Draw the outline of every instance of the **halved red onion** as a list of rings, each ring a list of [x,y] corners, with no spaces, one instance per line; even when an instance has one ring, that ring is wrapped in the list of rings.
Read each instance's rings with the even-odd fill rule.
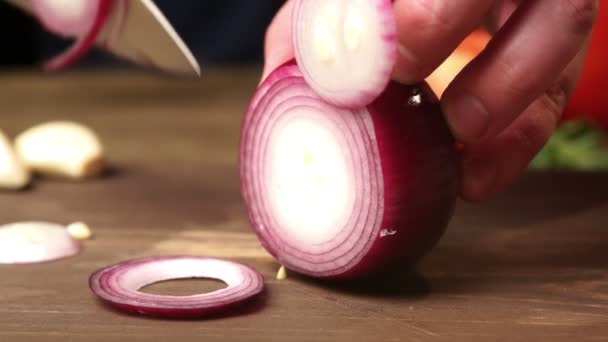
[[[175,257],[155,257],[133,260],[104,268],[96,272],[90,277],[89,284],[92,291],[103,300],[111,305],[127,312],[153,316],[179,318],[204,316],[234,307],[251,299],[262,292],[264,285],[263,277],[252,268],[239,263],[218,259],[198,257],[177,256]],[[138,291],[143,287],[157,282],[188,278],[210,278],[223,281],[228,287],[213,292],[188,296],[170,296],[149,294]]]
[[[79,253],[81,249],[80,243],[71,236],[64,226],[56,224],[44,222],[19,222],[0,226],[0,264],[24,264],[39,263],[53,261],[73,256]]]
[[[298,66],[292,61],[279,68],[266,79],[251,102],[244,120],[241,138],[240,170],[243,194],[252,226],[266,249],[283,265],[300,273],[323,278],[358,278],[386,271],[395,266],[410,265],[431,249],[442,235],[451,217],[457,195],[458,183],[457,153],[453,138],[444,120],[436,97],[425,83],[412,87],[391,82],[379,98],[366,108],[348,110],[328,104],[308,86]]]
[[[391,0],[296,0],[293,15],[293,41],[296,59],[308,84],[326,101],[335,105],[348,108],[355,108],[368,105],[382,92],[389,82],[398,56],[396,26]]]
[[[78,61],[92,49],[95,45],[97,38],[102,31],[109,18],[115,2],[114,0],[29,0],[35,13],[45,28],[51,32],[67,38],[76,38],[75,43],[68,50],[46,62],[45,69],[50,71],[62,69]]]

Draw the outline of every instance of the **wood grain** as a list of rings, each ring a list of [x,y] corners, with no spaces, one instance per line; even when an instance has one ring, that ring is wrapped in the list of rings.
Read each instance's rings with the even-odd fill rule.
[[[79,184],[41,178],[27,191],[19,193],[0,193],[0,223],[36,219],[60,222],[87,221],[97,233],[78,257],[50,264],[26,266],[0,266],[0,341],[389,341],[489,341],[608,341],[608,174],[527,174],[505,194],[482,206],[460,203],[450,229],[439,245],[414,271],[395,270],[395,278],[383,283],[359,283],[346,287],[316,282],[291,274],[283,281],[274,280],[278,266],[249,231],[239,191],[237,152],[240,121],[257,81],[259,70],[210,70],[202,80],[190,81],[140,74],[104,72],[45,77],[30,73],[17,72],[0,75],[0,127],[13,135],[31,125],[50,119],[74,119],[95,127],[107,145],[114,169],[106,178]],[[217,256],[241,261],[256,267],[267,278],[267,294],[240,313],[206,320],[172,321],[129,316],[113,310],[97,301],[86,286],[89,274],[103,266],[135,257],[183,253]],[[186,293],[218,285],[191,281],[165,283],[153,289],[160,293]]]

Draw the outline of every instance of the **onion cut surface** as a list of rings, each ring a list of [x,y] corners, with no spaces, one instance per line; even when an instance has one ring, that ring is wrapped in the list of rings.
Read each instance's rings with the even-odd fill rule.
[[[97,39],[109,18],[116,0],[29,0],[36,15],[42,24],[48,31],[67,38],[76,38],[75,43],[68,49],[45,63],[45,70],[50,71],[54,71],[62,69],[76,62],[86,55],[95,45]]]
[[[264,285],[263,277],[251,268],[242,264],[224,260],[198,257],[177,256],[175,257],[156,257],[133,260],[104,268],[96,272],[90,277],[89,284],[92,291],[103,300],[111,305],[127,312],[160,317],[182,318],[204,316],[234,307],[251,299],[262,292]],[[138,291],[144,286],[163,281],[188,278],[210,278],[223,281],[228,287],[213,292],[188,296],[170,296],[149,294]]]
[[[453,139],[440,111],[437,99],[426,85],[411,87],[391,83],[375,102],[366,108],[348,110],[328,104],[308,86],[298,66],[291,62],[279,68],[266,79],[251,102],[244,120],[241,138],[240,169],[243,195],[248,209],[249,220],[265,248],[283,265],[300,273],[323,278],[357,278],[388,270],[392,265],[409,264],[419,258],[437,242],[450,219],[457,194],[457,154]]]
[[[296,0],[293,12],[293,42],[296,59],[308,84],[326,101],[340,107],[355,108],[368,105],[382,92],[389,82],[398,54],[398,46],[394,14],[391,0]]]
[[[73,256],[79,253],[81,249],[80,243],[71,236],[64,226],[56,224],[43,222],[23,222],[21,223],[13,223],[0,226],[0,264],[28,264],[48,262],[66,258]]]

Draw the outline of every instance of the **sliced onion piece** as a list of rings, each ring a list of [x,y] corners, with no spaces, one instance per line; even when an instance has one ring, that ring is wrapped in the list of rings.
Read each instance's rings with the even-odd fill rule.
[[[45,63],[45,70],[53,71],[62,69],[76,62],[86,55],[95,45],[97,38],[102,31],[110,16],[115,0],[29,0],[35,13],[45,28],[51,32],[64,37],[76,38],[75,43],[67,50],[55,57]]]
[[[104,268],[96,272],[90,277],[89,284],[92,291],[99,297],[111,305],[127,312],[153,316],[179,318],[204,316],[234,307],[251,299],[262,292],[264,285],[263,277],[252,268],[239,263],[219,259],[196,257],[178,256],[176,257],[154,257],[129,261]],[[213,292],[188,296],[170,296],[149,294],[138,291],[143,287],[157,282],[188,278],[210,278],[223,281],[228,287]]]
[[[391,0],[296,0],[293,15],[293,41],[296,59],[308,84],[324,99],[328,102],[341,107],[354,108],[368,105],[382,92],[389,82],[398,54],[397,45],[396,25]]]
[[[90,30],[94,23],[91,19],[97,15],[100,0],[29,0],[32,8],[45,28],[51,32],[66,37],[73,37]]]
[[[308,86],[298,66],[291,62],[275,70],[260,87],[245,116],[241,138],[240,169],[243,195],[248,209],[249,220],[265,248],[283,265],[298,272],[319,278],[355,278],[368,276],[413,263],[431,249],[442,235],[451,217],[458,190],[458,157],[453,138],[445,122],[436,97],[427,85],[409,86],[390,83],[378,99],[366,108],[348,110],[328,104]]]
[[[44,222],[20,222],[0,226],[0,264],[24,264],[39,263],[58,260],[73,256],[79,253],[81,246],[79,242],[72,238],[64,226],[56,224]]]

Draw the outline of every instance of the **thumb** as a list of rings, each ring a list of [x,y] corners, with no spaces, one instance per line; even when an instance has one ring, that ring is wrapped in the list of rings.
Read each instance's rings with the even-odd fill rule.
[[[288,0],[279,11],[268,28],[265,39],[265,60],[262,78],[262,82],[275,68],[294,58],[294,50],[292,40],[292,12],[294,0]]]

